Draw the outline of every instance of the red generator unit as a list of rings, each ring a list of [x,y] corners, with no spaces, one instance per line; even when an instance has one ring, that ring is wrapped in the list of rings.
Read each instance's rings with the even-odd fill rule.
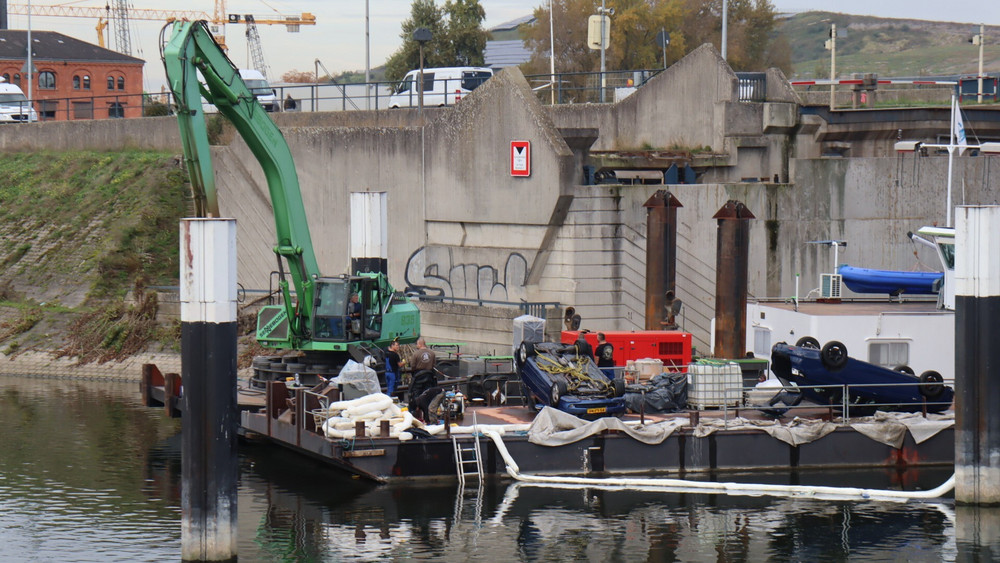
[[[603,331],[607,341],[614,346],[614,360],[616,366],[625,366],[627,361],[651,358],[661,359],[665,367],[673,366],[684,372],[692,360],[692,334],[680,331]],[[572,344],[577,340],[579,331],[562,331],[560,341],[564,344]],[[585,338],[595,350],[598,344],[597,332],[588,331]]]

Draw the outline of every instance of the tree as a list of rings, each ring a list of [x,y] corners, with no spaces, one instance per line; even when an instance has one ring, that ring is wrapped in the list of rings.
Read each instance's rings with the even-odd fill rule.
[[[655,42],[656,33],[663,30],[670,34],[671,40],[666,52],[668,65],[708,41],[718,46],[721,39],[721,0],[606,0],[606,7],[615,9],[615,15],[611,17],[611,35],[606,53],[607,70],[633,70],[663,67],[663,51]],[[787,43],[775,40],[775,12],[770,0],[729,0],[729,40],[728,57],[736,70],[760,69],[776,65],[787,71],[790,67]],[[599,71],[600,67],[600,52],[587,47],[587,19],[596,12],[595,0],[552,0],[555,21],[555,60],[558,73]],[[550,51],[548,5],[534,10],[536,21],[522,29],[522,37],[533,52],[531,60],[521,67],[525,74],[548,74]]]
[[[431,31],[432,39],[424,45],[424,67],[430,67],[482,65],[487,33],[481,26],[486,14],[479,0],[447,0],[443,9],[439,8],[433,0],[413,0],[410,18],[403,22],[400,36],[403,41],[402,45],[386,62],[386,79],[392,81],[400,80],[407,72],[420,66],[419,45],[413,38],[413,32],[421,26]]]
[[[294,69],[287,72],[282,75],[281,80],[286,83],[311,83],[315,82],[315,76],[313,72],[301,71]]]

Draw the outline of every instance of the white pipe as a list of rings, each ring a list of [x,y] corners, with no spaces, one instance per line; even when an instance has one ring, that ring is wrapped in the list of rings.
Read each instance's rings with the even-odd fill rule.
[[[522,474],[506,447],[500,434],[487,429],[484,434],[494,442],[505,463],[508,474],[517,481],[544,486],[563,488],[595,488],[611,490],[649,490],[653,491],[752,496],[770,496],[832,500],[874,500],[904,502],[913,499],[931,499],[938,498],[954,489],[955,482],[954,474],[940,486],[927,491],[904,491],[821,486],[755,484],[728,482],[705,482],[680,479],[652,478],[616,478],[612,481],[605,479],[565,476],[549,476]]]

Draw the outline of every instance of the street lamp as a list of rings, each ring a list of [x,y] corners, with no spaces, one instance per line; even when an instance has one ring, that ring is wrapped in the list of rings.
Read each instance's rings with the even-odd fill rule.
[[[602,0],[602,4],[598,11],[601,22],[600,28],[601,32],[600,51],[601,49],[601,83],[600,102],[605,103],[606,77],[606,52],[607,35],[609,31],[606,19],[609,16],[613,16],[615,12],[614,8],[605,8],[605,0]]]
[[[670,36],[663,27],[656,37],[656,41],[657,45],[661,46],[663,53],[663,66],[664,70],[667,68],[666,49],[670,42]]]
[[[413,32],[413,39],[419,44],[419,70],[418,93],[418,116],[422,116],[424,85],[424,59],[423,52],[424,44],[432,39],[432,34],[430,30],[421,26]]]
[[[970,39],[970,43],[979,47],[979,59],[978,82],[978,88],[977,103],[982,103],[983,93],[983,66],[984,44],[984,34],[985,26],[981,23],[979,34],[974,36]]]

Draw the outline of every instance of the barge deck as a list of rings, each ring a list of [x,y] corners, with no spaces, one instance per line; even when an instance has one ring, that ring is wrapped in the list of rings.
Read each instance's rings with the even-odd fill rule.
[[[895,440],[875,439],[870,429],[876,422],[869,419],[841,420],[831,408],[819,407],[798,410],[776,423],[755,409],[702,410],[644,416],[629,414],[622,419],[627,425],[640,426],[670,421],[675,428],[660,443],[645,443],[620,430],[605,430],[570,443],[553,446],[539,444],[524,430],[503,433],[504,446],[523,473],[548,475],[602,476],[647,474],[674,477],[755,471],[779,471],[819,468],[871,468],[899,474],[920,467],[950,465],[954,463],[954,425],[942,420],[934,432],[914,438],[914,432],[900,432]],[[478,438],[473,433],[447,433],[422,439],[402,440],[385,433],[347,439],[327,438],[318,427],[314,413],[320,406],[320,396],[304,388],[291,389],[282,382],[269,382],[266,391],[241,389],[238,395],[242,435],[249,439],[267,442],[324,462],[351,475],[376,482],[427,478],[454,479],[459,475],[456,448],[471,448]],[[146,406],[162,406],[176,417],[181,409],[179,376],[163,376],[154,366],[144,367],[141,387]],[[515,425],[523,429],[536,415],[522,405],[469,406],[463,422],[483,426]],[[506,461],[491,440],[478,437],[483,474],[487,479],[507,476]],[[812,423],[826,424],[820,438],[804,441],[780,436],[786,431]],[[336,400],[337,388],[327,390],[331,399]]]

